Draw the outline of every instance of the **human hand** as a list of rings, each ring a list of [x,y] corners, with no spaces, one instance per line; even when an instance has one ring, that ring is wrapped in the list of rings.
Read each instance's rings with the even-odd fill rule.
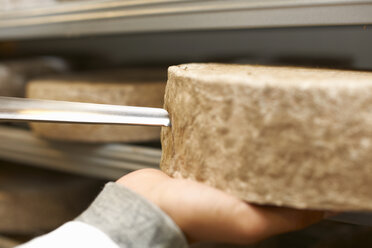
[[[175,179],[171,178],[159,170],[151,169],[143,169],[128,174],[119,179],[117,183],[123,185],[142,196],[149,201],[156,205],[172,218],[184,233],[190,242],[202,241],[225,242],[240,244],[247,244],[256,242],[276,234],[297,230],[303,228],[320,220],[323,218],[324,212],[317,211],[299,210],[284,208],[260,206],[249,204],[237,198],[222,191],[194,181],[182,179]]]

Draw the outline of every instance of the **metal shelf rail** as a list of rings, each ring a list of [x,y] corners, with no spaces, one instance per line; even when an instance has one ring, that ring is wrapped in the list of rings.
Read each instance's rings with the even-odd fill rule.
[[[120,144],[106,144],[102,145],[60,142],[52,142],[37,137],[27,130],[12,127],[0,126],[0,159],[51,169],[63,171],[105,179],[116,179],[125,174],[131,171],[144,168],[159,168],[159,164],[161,153],[160,149],[151,148],[140,146]]]
[[[110,0],[98,0],[96,1],[84,1],[66,2],[38,7],[1,11],[0,5],[0,40],[54,37],[69,37],[74,36],[135,33],[200,30],[259,28],[343,25],[361,25],[372,24],[372,0],[239,0],[222,1],[218,0],[148,0],[132,1]]]

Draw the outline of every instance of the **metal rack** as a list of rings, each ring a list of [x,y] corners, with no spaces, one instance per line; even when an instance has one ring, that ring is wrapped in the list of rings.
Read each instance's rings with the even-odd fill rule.
[[[101,0],[99,1],[87,1],[65,2],[39,7],[5,11],[0,12],[0,40],[15,39],[96,35],[176,31],[231,29],[262,28],[338,25],[363,25],[372,23],[372,0],[253,0],[249,1],[239,0],[222,1],[218,0],[189,1],[181,0],[147,0],[135,1]]]
[[[98,145],[60,142],[54,142],[39,138],[33,134],[28,130],[14,127],[0,126],[0,158],[7,160],[54,170],[64,171],[98,178],[114,180],[131,171],[144,168],[159,168],[159,163],[161,155],[161,150],[142,146],[129,145],[123,144],[106,144]]]
[[[355,45],[367,47],[372,36],[356,30],[351,26],[372,24],[372,0],[231,0],[227,1],[217,0],[140,0],[132,1],[110,0],[63,2],[40,7],[4,11],[0,11],[0,40],[5,41],[13,40],[17,41],[35,39],[41,40],[40,48],[50,41],[43,38],[105,36],[113,34],[124,35],[117,43],[121,45],[124,41],[132,47],[137,46],[142,40],[135,37],[125,37],[126,34],[138,34],[155,35],[142,39],[149,40],[158,47],[145,55],[153,58],[170,50],[170,43],[189,43],[199,41],[210,52],[204,52],[204,56],[215,53],[220,47],[205,41],[209,39],[219,40],[221,44],[244,36],[244,41],[236,44],[228,52],[239,54],[249,54],[253,51],[269,54],[277,53],[281,49],[286,52],[294,48],[287,45],[289,39],[295,39],[295,34],[300,34],[302,38],[297,41],[305,48],[299,51],[338,54],[347,45],[354,44],[351,50],[343,51],[346,55],[359,53],[359,67],[371,66],[370,57],[371,51],[362,50]],[[147,167],[158,168],[161,155],[161,149],[133,145],[117,144],[95,145],[55,142],[48,141],[34,136],[29,130],[5,126],[0,126],[0,158],[25,164],[107,179],[115,179],[130,171]],[[274,36],[257,30],[261,28],[315,27],[316,26],[349,26],[343,30],[312,30],[300,31],[288,29],[274,32]],[[166,35],[176,31],[212,31],[207,38],[203,33],[193,34],[192,39],[185,41],[185,32],[177,39]],[[348,222],[372,225],[372,218],[368,215],[346,215]],[[323,45],[317,50],[312,48],[313,43],[310,38],[314,35],[318,35],[323,38],[318,43],[324,44],[333,38],[332,50]],[[94,50],[103,47],[107,40],[103,39],[94,41],[83,40],[82,42],[91,42],[89,49]],[[124,50],[125,58],[134,58],[142,48]],[[81,50],[80,46],[64,41],[53,40],[60,49],[67,44],[77,50]],[[262,40],[267,40],[274,37],[279,45],[266,47],[262,45]],[[364,39],[363,43],[342,39],[346,36],[353,37],[357,35]],[[248,35],[241,31],[247,29],[257,29]],[[217,32],[236,30],[228,36]],[[346,220],[338,217],[333,219],[341,221]],[[251,41],[248,51],[247,40]],[[114,52],[106,47],[104,51]],[[138,59],[143,60],[143,56]]]

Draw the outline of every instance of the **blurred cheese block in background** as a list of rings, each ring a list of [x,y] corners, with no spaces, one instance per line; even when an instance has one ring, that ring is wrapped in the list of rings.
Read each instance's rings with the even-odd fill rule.
[[[25,93],[25,86],[27,81],[35,77],[40,76],[47,74],[53,74],[60,73],[68,71],[68,67],[67,63],[63,60],[59,58],[53,57],[37,57],[39,58],[34,58],[18,60],[15,60],[0,62],[0,96],[24,97]]]
[[[173,177],[192,179],[223,190],[250,202],[299,208],[341,210],[372,210],[372,73],[366,72],[297,68],[213,64],[187,64],[169,67],[169,77],[165,95],[165,109],[169,111],[173,127],[162,129],[162,143],[163,151],[161,165],[162,170]]]
[[[72,220],[88,207],[100,190],[103,184],[103,181],[67,174],[48,171],[4,162],[0,162],[0,232],[3,234],[14,234],[23,235],[40,234],[56,228],[67,221]]]
[[[55,0],[36,0],[32,1],[24,0],[16,0],[18,1],[10,0],[3,0],[1,1],[0,11],[18,10],[23,9],[33,8],[38,6],[40,6],[38,7],[52,4],[56,2]]]
[[[31,1],[27,0],[0,0],[0,11],[24,10],[30,9],[33,10],[37,8],[49,7],[54,6],[60,3],[67,2],[80,2],[93,1],[91,0],[35,0]]]
[[[27,97],[31,98],[94,103],[149,107],[162,107],[166,82],[166,70],[154,69],[128,69],[123,70],[92,72],[76,75],[69,75],[58,77],[52,77],[34,80],[29,83],[27,89]],[[32,123],[31,126],[33,131],[39,135],[48,138],[53,139],[84,142],[140,142],[156,140],[160,138],[160,127],[115,125],[106,125],[66,124],[44,123]]]

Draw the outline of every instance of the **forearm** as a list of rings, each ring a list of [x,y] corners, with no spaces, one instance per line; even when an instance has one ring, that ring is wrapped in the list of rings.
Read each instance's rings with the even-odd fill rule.
[[[181,231],[175,223],[163,212],[159,208],[125,187],[114,183],[108,183],[104,189],[86,211],[74,221],[67,223],[53,232],[36,239],[18,248],[55,247],[107,247],[111,248],[126,247],[153,247],[157,248],[178,247],[187,247],[187,243]]]

